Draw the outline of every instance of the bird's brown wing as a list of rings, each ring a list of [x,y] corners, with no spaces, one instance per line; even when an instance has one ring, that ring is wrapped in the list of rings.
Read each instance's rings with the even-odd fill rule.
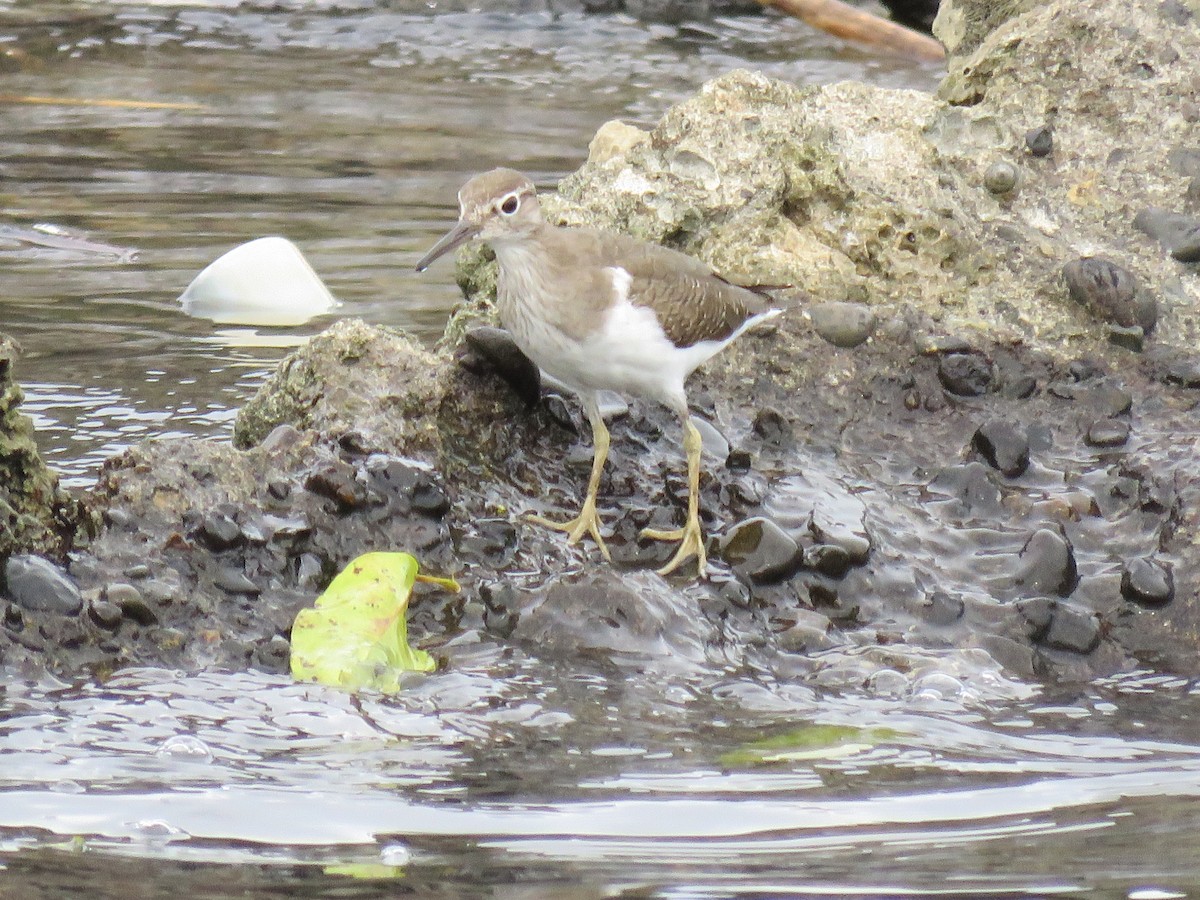
[[[668,338],[678,347],[688,347],[703,341],[721,341],[729,337],[751,317],[769,310],[774,305],[769,296],[731,283],[715,273],[704,262],[671,249],[630,239],[632,244],[622,255],[619,263],[631,276],[629,299],[633,304],[652,309]]]

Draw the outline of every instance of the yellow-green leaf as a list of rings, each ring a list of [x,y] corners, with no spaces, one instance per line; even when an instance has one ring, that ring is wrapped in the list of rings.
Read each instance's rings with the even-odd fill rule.
[[[899,738],[901,733],[889,728],[860,728],[849,726],[814,724],[757,741],[722,755],[721,760],[725,766],[740,767],[791,762],[845,758],[872,750],[876,745]]]
[[[408,644],[405,614],[415,580],[430,581],[457,591],[458,585],[452,580],[419,576],[417,559],[406,553],[372,552],[354,559],[333,581],[312,607],[299,611],[292,628],[291,668],[294,678],[357,690],[369,688],[385,692],[397,692],[403,674],[411,671],[428,672],[436,669],[436,661],[427,653]]]

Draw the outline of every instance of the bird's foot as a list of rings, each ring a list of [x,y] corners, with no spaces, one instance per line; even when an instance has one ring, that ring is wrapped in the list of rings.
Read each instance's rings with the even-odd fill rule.
[[[697,560],[698,574],[701,578],[706,574],[707,561],[704,540],[698,517],[691,517],[683,528],[671,530],[643,529],[640,537],[656,540],[679,541],[679,546],[672,558],[656,572],[663,577],[672,573],[694,555]]]
[[[573,545],[579,542],[585,534],[589,534],[595,541],[605,559],[611,562],[611,555],[600,532],[600,520],[594,502],[590,499],[585,502],[578,516],[566,522],[555,522],[539,515],[527,515],[529,521],[555,530],[567,532],[567,543]]]

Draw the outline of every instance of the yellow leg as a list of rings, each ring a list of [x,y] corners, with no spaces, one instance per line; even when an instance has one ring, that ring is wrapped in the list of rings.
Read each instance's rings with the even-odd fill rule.
[[[529,516],[530,521],[553,529],[567,532],[567,542],[572,545],[578,543],[585,534],[591,534],[605,559],[611,561],[610,553],[600,533],[600,521],[596,508],[596,501],[599,485],[610,444],[610,434],[598,411],[592,403],[587,410],[592,425],[594,449],[593,463],[585,500],[578,516],[566,522],[555,522],[538,515]]]
[[[689,494],[687,519],[683,528],[667,531],[645,528],[641,533],[642,537],[668,541],[679,541],[679,546],[675,554],[657,573],[664,576],[676,570],[693,555],[697,558],[698,573],[702,578],[706,571],[706,552],[698,512],[699,473],[702,445],[701,436],[689,417],[684,420],[684,437],[683,444],[686,456]]]

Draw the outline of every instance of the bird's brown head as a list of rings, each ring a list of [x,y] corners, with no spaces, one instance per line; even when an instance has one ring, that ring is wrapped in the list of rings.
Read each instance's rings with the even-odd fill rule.
[[[474,238],[486,241],[498,241],[528,237],[543,221],[534,185],[527,177],[512,169],[498,168],[473,177],[459,191],[460,216],[457,224],[425,254],[415,267],[418,272],[423,271],[435,260]]]

